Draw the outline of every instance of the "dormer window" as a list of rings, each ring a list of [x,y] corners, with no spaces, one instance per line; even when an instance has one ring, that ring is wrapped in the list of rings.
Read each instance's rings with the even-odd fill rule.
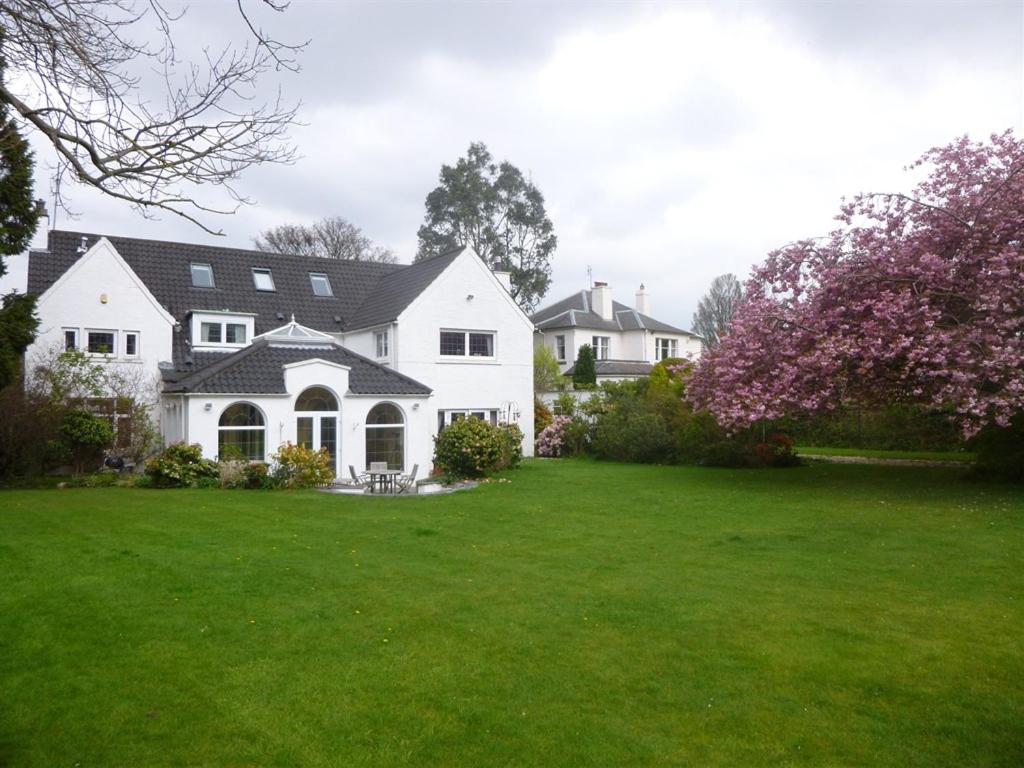
[[[252,271],[255,288],[259,291],[263,291],[272,292],[276,290],[273,279],[272,274],[270,269],[260,269],[254,268]]]
[[[231,350],[243,347],[250,341],[254,334],[254,315],[243,313],[204,311],[192,311],[191,316],[191,340],[193,347],[214,350]]]
[[[329,297],[333,296],[332,288],[328,276],[322,273],[310,273],[309,275],[313,292],[315,296],[322,297]]]
[[[197,263],[191,263],[191,278],[193,287],[202,288],[214,288],[214,278],[211,264]]]

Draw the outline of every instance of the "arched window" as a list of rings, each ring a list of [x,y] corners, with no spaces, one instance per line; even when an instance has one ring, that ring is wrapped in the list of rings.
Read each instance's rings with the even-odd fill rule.
[[[366,418],[366,462],[367,468],[373,462],[386,462],[389,469],[404,470],[404,436],[405,428],[403,414],[398,407],[390,403],[379,403],[372,408]]]
[[[219,420],[218,451],[220,458],[240,458],[261,461],[265,460],[265,424],[263,414],[252,404],[240,402],[231,405],[225,409]]]
[[[303,391],[297,398],[295,408],[296,411],[335,411],[339,410],[337,400],[333,394],[327,389],[323,387],[315,386]]]

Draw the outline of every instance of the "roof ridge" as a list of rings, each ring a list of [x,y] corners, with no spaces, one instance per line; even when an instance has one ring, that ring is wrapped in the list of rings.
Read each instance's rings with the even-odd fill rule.
[[[444,257],[459,253],[469,247],[468,245],[465,244],[459,245],[437,254],[420,259],[415,258],[411,263],[401,265],[402,268],[406,268],[411,267]]]
[[[227,255],[247,254],[354,264],[369,265],[394,269],[412,266],[415,262],[409,264],[380,262],[357,259],[333,259],[326,257],[249,248],[161,239],[140,237],[125,235],[111,235],[94,232],[88,232],[72,230],[53,229],[48,231],[48,243],[49,247],[49,236],[56,235],[102,239],[131,241],[142,244],[183,246],[210,249],[223,252]]]

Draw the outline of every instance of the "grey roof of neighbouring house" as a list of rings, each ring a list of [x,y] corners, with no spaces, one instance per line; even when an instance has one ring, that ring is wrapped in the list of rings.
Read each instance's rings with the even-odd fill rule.
[[[543,330],[578,327],[589,329],[616,331],[645,330],[695,336],[691,333],[655,319],[623,304],[613,301],[613,320],[606,320],[593,310],[592,291],[582,290],[537,311],[531,318],[538,329]]]
[[[336,344],[299,344],[277,345],[265,339],[256,339],[248,346],[234,353],[196,353],[196,372],[164,371],[165,391],[171,393],[242,394],[286,394],[284,365],[316,359],[349,366],[349,391],[354,394],[371,395],[430,395],[431,389],[421,383],[378,364]]]
[[[190,328],[186,318],[190,311],[230,311],[255,314],[255,335],[259,335],[280,326],[290,316],[302,325],[324,332],[333,333],[392,322],[464,251],[463,247],[409,265],[340,260],[269,253],[240,249],[55,230],[49,232],[47,251],[33,251],[29,258],[28,293],[42,294],[82,256],[85,250],[105,236],[164,308],[183,326],[174,335],[172,345],[174,365],[182,370],[189,361],[187,340]],[[192,287],[190,266],[192,262],[211,264],[215,288]],[[270,268],[275,286],[274,292],[257,291],[251,274],[254,268]],[[334,296],[320,297],[313,295],[309,273],[327,274]],[[201,353],[193,353],[192,367],[196,369]]]
[[[642,376],[650,374],[653,367],[651,363],[643,361],[617,360],[606,360],[595,360],[595,369],[597,377],[606,376]],[[567,376],[573,376],[575,365],[569,368],[563,375]]]

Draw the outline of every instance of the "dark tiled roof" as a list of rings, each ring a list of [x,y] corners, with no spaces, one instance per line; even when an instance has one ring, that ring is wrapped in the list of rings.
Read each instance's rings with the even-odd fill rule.
[[[446,253],[414,263],[390,274],[380,280],[353,315],[346,321],[346,330],[365,328],[394,321],[409,304],[417,297],[464,251],[465,247],[460,247]]]
[[[355,394],[406,395],[430,395],[430,388],[408,377],[382,366],[338,345],[303,346],[299,345],[276,345],[261,339],[234,353],[195,353],[197,371],[182,376],[181,372],[165,371],[165,391],[216,394],[285,394],[284,365],[317,358],[350,367],[349,391]]]
[[[286,318],[293,314],[299,323],[322,331],[337,332],[347,327],[347,321],[375,288],[383,276],[402,271],[407,266],[264,253],[257,251],[141,239],[105,236],[165,309],[181,323],[189,310],[228,310],[255,314],[255,334],[263,333],[283,324],[278,314]],[[28,293],[40,294],[56,281],[82,254],[78,250],[84,237],[89,248],[103,235],[55,230],[49,233],[48,252],[34,252],[29,260]],[[190,262],[209,263],[213,268],[215,289],[192,288]],[[310,271],[329,275],[334,296],[330,297],[313,296],[309,276]],[[256,291],[251,270],[255,267],[271,268],[276,290],[272,292]]]
[[[596,376],[642,376],[650,374],[653,367],[651,363],[643,361],[613,360],[596,360],[595,365]],[[573,376],[575,366],[571,366],[563,375]]]
[[[592,309],[592,291],[583,290],[539,310],[530,318],[540,330],[576,327],[591,329],[615,331],[648,330],[657,332],[674,333],[690,336],[694,334],[657,320],[619,302],[613,301],[613,320],[606,320]]]
[[[255,335],[280,327],[291,316],[302,325],[331,334],[393,321],[429,285],[455,260],[463,248],[409,265],[373,263],[267,253],[257,251],[55,230],[48,235],[48,251],[33,251],[29,260],[28,293],[42,294],[82,256],[81,245],[91,246],[105,236],[165,309],[183,326],[172,335],[172,358],[176,368],[183,369],[188,359],[189,310],[224,310],[255,314]],[[215,287],[211,289],[192,288],[190,265],[193,261],[212,265]],[[308,277],[310,272],[327,274],[334,294],[330,297],[315,297]],[[276,291],[256,291],[252,276],[252,268],[271,268]],[[198,369],[202,353],[194,353],[191,370]]]

